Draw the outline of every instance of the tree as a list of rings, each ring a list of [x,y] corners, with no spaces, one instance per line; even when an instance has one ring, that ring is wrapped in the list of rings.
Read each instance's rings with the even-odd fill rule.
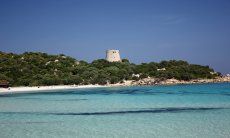
[[[91,64],[81,60],[79,62],[75,59],[61,54],[59,55],[50,55],[45,53],[37,52],[26,52],[22,54],[5,53],[0,51],[0,79],[9,81],[11,86],[23,86],[54,85],[67,84],[65,85],[74,84],[102,84],[122,82],[123,80],[127,80],[134,79],[136,80],[148,77],[160,78],[164,79],[171,78],[175,78],[181,80],[186,80],[202,78],[213,78],[221,75],[221,73],[210,73],[215,71],[208,66],[204,66],[193,64],[189,64],[188,62],[180,60],[175,60],[163,61],[159,63],[154,62],[138,64],[138,65],[130,63],[128,59],[123,59],[122,62],[109,62],[103,59],[94,60]],[[137,78],[133,77],[133,74],[138,74],[141,76]],[[165,70],[159,70],[157,69],[165,68]]]
[[[130,63],[128,59],[122,59],[122,62],[125,63]]]

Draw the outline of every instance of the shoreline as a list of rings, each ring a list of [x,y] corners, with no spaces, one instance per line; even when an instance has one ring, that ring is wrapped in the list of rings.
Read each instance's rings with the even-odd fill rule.
[[[10,94],[25,93],[31,93],[48,92],[53,92],[65,90],[71,90],[82,89],[99,88],[106,87],[108,86],[100,85],[54,85],[50,86],[36,86],[28,87],[24,86],[18,87],[0,88],[0,95],[6,94]]]
[[[180,85],[190,85],[197,84],[224,83],[230,83],[230,79],[229,76],[226,80],[226,78],[219,79],[221,78],[215,79],[202,79],[186,81],[181,81],[174,79],[168,79],[160,81],[157,80],[153,78],[146,78],[138,81],[130,80],[124,81],[124,83],[111,84],[103,85],[62,85],[42,86],[36,86],[28,87],[24,86],[18,87],[0,88],[0,95],[12,94],[29,93],[49,92],[54,92],[68,90],[86,89],[95,88],[115,87],[121,87],[140,86],[161,86]]]

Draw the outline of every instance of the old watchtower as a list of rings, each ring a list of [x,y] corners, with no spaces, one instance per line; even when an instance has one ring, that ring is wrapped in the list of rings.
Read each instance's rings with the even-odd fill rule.
[[[106,60],[110,62],[121,62],[121,60],[119,50],[107,50],[106,53]]]

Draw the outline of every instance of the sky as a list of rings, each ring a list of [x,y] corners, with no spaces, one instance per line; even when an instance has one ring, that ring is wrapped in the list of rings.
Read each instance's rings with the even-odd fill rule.
[[[21,53],[28,51],[39,52],[45,52],[51,54],[64,54],[75,58],[79,60],[85,60],[89,62],[96,59],[105,58],[105,50],[110,49],[116,49],[120,50],[121,57],[129,59],[132,63],[152,62],[150,61],[158,62],[164,60],[184,60],[194,64],[208,65],[223,74],[230,73],[230,0],[0,0],[0,51],[6,52]]]

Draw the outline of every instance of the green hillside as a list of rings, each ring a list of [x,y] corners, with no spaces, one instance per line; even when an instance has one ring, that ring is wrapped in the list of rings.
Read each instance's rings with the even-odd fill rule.
[[[121,63],[117,62],[111,63],[103,59],[95,60],[91,63],[88,63],[84,61],[79,61],[71,57],[62,54],[58,55],[51,55],[44,53],[36,52],[26,52],[22,54],[17,54],[0,52],[0,80],[6,80],[10,82],[10,86],[37,86],[41,85],[78,84],[101,84],[122,82],[124,80],[129,80],[133,79],[136,80],[148,77],[149,76],[151,77],[167,79],[174,78],[181,80],[188,80],[202,78],[213,78],[221,74],[220,73],[216,74],[209,73],[215,71],[208,66],[205,66],[190,64],[188,62],[179,60],[180,61],[173,60],[167,61],[163,61],[159,63],[152,62],[150,63],[143,63],[139,65],[134,64],[129,62],[127,59],[123,59]],[[138,74],[141,76],[135,75],[132,74]]]

